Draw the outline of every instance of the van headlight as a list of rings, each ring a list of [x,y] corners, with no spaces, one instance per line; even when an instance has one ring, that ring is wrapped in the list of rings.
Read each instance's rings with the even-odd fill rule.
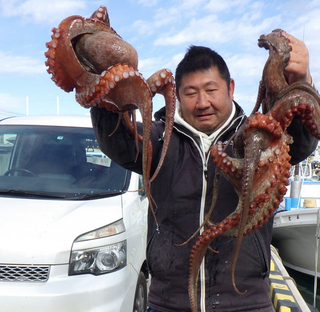
[[[75,241],[76,242],[80,242],[95,239],[107,237],[119,234],[125,231],[125,227],[124,224],[123,219],[121,219],[113,223],[92,231],[79,236]]]
[[[102,247],[79,250],[72,251],[70,260],[69,271],[69,275],[86,274],[92,274],[96,275],[103,274],[115,271],[120,269],[126,266],[127,262],[127,251],[126,240],[120,242],[108,245]]]

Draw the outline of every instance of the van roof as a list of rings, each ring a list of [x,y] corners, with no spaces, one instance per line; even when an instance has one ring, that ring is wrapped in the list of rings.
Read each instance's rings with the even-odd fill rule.
[[[91,128],[92,126],[91,119],[89,115],[49,115],[40,115],[38,116],[24,116],[10,117],[0,120],[0,125],[34,125],[55,126],[81,127]]]

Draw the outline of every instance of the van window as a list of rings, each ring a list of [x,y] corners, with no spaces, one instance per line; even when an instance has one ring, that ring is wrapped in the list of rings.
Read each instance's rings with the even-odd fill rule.
[[[125,170],[102,153],[99,148],[92,128],[65,127],[43,126],[8,125],[0,127],[0,192],[15,195],[22,193],[37,196],[51,196],[68,199],[94,198],[102,196],[109,196],[119,194],[127,190],[129,179],[129,171]]]

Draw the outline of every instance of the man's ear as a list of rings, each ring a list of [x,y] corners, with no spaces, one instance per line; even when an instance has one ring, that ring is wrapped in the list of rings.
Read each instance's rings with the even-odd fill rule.
[[[231,98],[234,99],[234,98],[235,82],[233,78],[230,78],[229,89],[229,93]]]

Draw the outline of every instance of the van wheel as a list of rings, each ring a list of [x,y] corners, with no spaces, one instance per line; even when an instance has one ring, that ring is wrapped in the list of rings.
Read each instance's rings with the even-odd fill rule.
[[[135,293],[134,302],[133,312],[144,312],[146,311],[147,301],[147,284],[145,275],[141,272],[140,273],[138,279]]]

